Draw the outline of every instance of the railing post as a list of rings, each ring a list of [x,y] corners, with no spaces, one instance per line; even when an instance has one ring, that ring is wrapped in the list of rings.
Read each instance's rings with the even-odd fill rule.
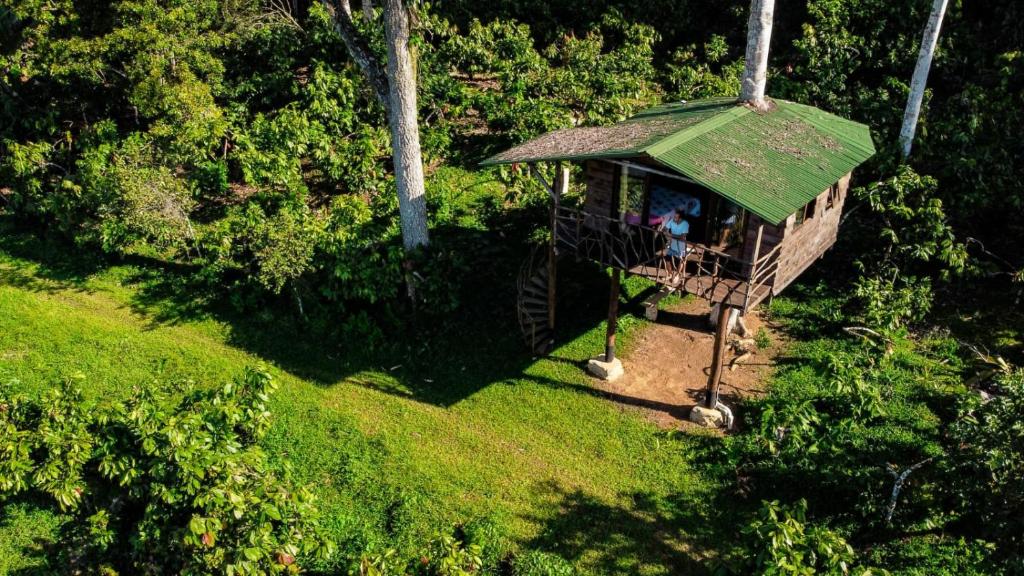
[[[746,311],[750,299],[750,295],[752,288],[753,281],[757,273],[757,269],[761,246],[763,231],[763,222],[758,224],[758,228],[753,255],[751,262],[751,268],[748,276],[746,289],[744,296],[743,310]]]
[[[725,299],[719,305],[719,315],[714,344],[712,359],[712,364],[708,380],[705,398],[705,406],[714,410],[719,402],[719,392],[729,327],[728,326],[732,307],[728,306]]]

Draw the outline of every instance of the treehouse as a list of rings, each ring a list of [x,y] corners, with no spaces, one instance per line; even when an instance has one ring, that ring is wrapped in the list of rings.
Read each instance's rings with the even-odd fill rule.
[[[768,111],[760,112],[732,97],[660,105],[611,126],[564,129],[551,132],[487,159],[484,165],[526,163],[552,196],[550,254],[525,266],[519,282],[519,317],[525,336],[535,351],[545,353],[553,343],[556,257],[568,253],[612,268],[608,347],[603,360],[614,360],[614,337],[620,277],[623,272],[648,278],[663,288],[649,304],[656,312],[657,298],[671,292],[692,293],[719,306],[724,321],[727,313],[741,315],[786,288],[835,242],[852,170],[875,153],[868,127],[804,105],[778,100],[771,101]],[[586,193],[576,207],[562,202],[569,186],[569,162],[582,163]],[[557,163],[554,182],[546,180],[538,163]]]

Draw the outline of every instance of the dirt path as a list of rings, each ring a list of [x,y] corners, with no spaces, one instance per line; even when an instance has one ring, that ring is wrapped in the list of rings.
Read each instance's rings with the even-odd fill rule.
[[[622,358],[626,375],[613,383],[599,382],[598,386],[621,405],[642,411],[659,426],[666,429],[682,429],[695,426],[687,420],[691,408],[703,398],[711,363],[714,335],[707,321],[709,305],[701,299],[689,299],[682,303],[659,312],[657,322],[645,329],[628,354]],[[780,335],[756,313],[749,313],[745,319],[750,339],[762,329],[769,335],[770,344],[766,349],[753,346],[754,354],[734,369],[729,369],[729,363],[736,354],[729,348],[721,388],[722,399],[728,405],[735,406],[736,397],[761,393],[781,348]]]

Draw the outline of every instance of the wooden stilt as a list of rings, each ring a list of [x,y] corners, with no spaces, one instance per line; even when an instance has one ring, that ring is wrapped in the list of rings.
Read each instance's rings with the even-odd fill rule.
[[[722,303],[719,309],[713,353],[711,370],[709,375],[705,399],[705,406],[712,409],[716,407],[719,401],[719,389],[723,368],[726,345],[729,329],[729,317],[733,308]]]
[[[612,362],[615,358],[615,338],[617,327],[617,321],[621,279],[621,270],[613,267],[612,272],[611,281],[606,339],[606,348],[604,362]]]

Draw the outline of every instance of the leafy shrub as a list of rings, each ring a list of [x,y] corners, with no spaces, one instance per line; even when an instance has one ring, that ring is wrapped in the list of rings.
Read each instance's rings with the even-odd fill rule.
[[[888,277],[865,275],[860,277],[855,281],[853,295],[858,301],[864,321],[868,326],[893,330],[912,322],[922,321],[932,307],[932,285],[928,278],[895,275]]]
[[[462,527],[466,542],[470,545],[474,545],[478,547],[483,570],[497,573],[502,562],[511,555],[512,551],[511,543],[499,525],[491,519],[481,518],[473,521]]]
[[[873,564],[887,566],[895,573],[911,576],[991,576],[1005,573],[994,559],[997,553],[995,544],[982,540],[974,540],[962,537],[954,537],[939,535],[908,536],[900,541],[888,543],[874,547],[865,554],[865,559]]]
[[[841,536],[825,527],[809,523],[806,518],[807,502],[801,499],[792,506],[781,506],[778,501],[764,502],[757,516],[743,531],[748,547],[737,565],[724,568],[720,571],[744,574],[759,574],[764,576],[825,574],[834,575],[845,575],[850,573],[854,559],[854,550]],[[866,576],[873,572],[869,570],[853,570],[858,574]]]
[[[513,575],[518,576],[572,576],[576,573],[571,564],[559,556],[541,551],[528,551],[516,557],[513,564]]]
[[[309,492],[291,485],[286,469],[283,475],[269,466],[266,456],[256,444],[270,426],[267,402],[274,385],[268,373],[252,368],[237,380],[213,391],[191,391],[173,405],[143,389],[126,402],[96,407],[88,405],[73,382],[34,401],[11,393],[7,387],[0,390],[0,495],[5,500],[20,494],[44,494],[71,517],[63,527],[53,564],[74,574],[100,567],[118,573],[215,573],[260,574],[271,572],[296,573],[304,558],[327,555],[332,547],[317,534],[316,511]]]
[[[359,565],[358,572],[359,576],[405,576],[411,574],[426,576],[468,576],[479,573],[483,566],[480,546],[466,543],[449,534],[443,534],[431,541],[418,559],[408,562],[403,560],[393,548],[378,554],[364,555]]]
[[[988,537],[999,543],[1000,553],[1014,558],[1018,564],[1024,565],[1024,370],[1018,369],[998,377],[996,396],[986,402],[971,401],[953,432],[957,447],[956,458],[959,464],[953,475],[963,514]]]
[[[418,573],[431,576],[469,576],[482,568],[481,550],[480,546],[473,544],[466,544],[450,535],[442,535],[431,542],[424,557],[425,562],[421,560]]]
[[[855,195],[871,208],[877,236],[882,240],[872,244],[868,252],[857,263],[863,275],[857,282],[854,295],[861,305],[865,321],[873,327],[893,329],[922,318],[930,310],[932,297],[930,276],[944,277],[964,271],[967,263],[966,250],[963,244],[957,241],[936,192],[938,184],[935,179],[919,175],[908,165],[899,166],[895,176],[855,191]]]
[[[744,67],[742,59],[726,62],[729,51],[729,47],[724,36],[714,35],[699,50],[693,45],[676,50],[667,64],[667,75],[666,82],[673,100],[689,100],[712,97],[735,96],[740,92],[740,80]]]

